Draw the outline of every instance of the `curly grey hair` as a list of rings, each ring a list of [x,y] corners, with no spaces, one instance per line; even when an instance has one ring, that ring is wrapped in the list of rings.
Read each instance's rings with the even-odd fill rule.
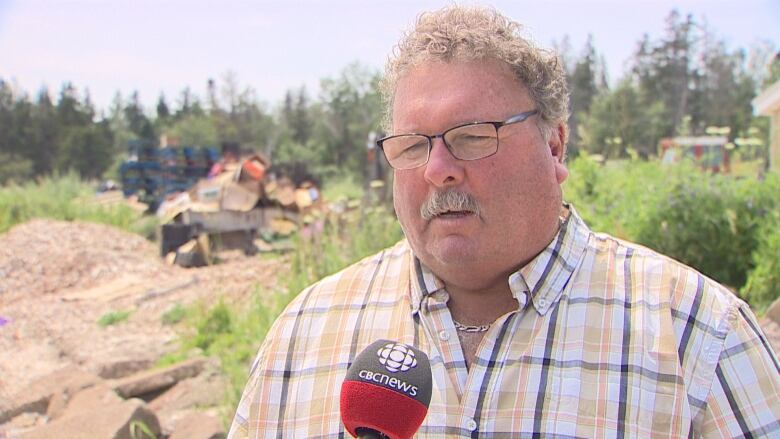
[[[384,129],[392,133],[392,109],[397,82],[406,73],[423,62],[435,60],[440,61],[494,59],[507,63],[520,83],[526,86],[540,113],[543,123],[539,125],[547,139],[560,124],[564,127],[564,143],[567,136],[568,103],[569,97],[564,68],[556,55],[538,47],[529,39],[521,35],[521,25],[509,19],[492,8],[452,5],[439,10],[421,14],[412,29],[407,32],[395,48],[386,65],[386,71],[381,86],[385,104]]]

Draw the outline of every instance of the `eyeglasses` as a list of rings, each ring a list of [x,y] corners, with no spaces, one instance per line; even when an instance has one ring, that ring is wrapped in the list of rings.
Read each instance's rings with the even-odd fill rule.
[[[504,126],[522,122],[539,112],[535,109],[515,115],[501,122],[475,122],[457,126],[449,129],[440,134],[430,136],[422,134],[402,134],[385,137],[376,141],[377,145],[383,152],[391,167],[400,170],[413,169],[424,165],[428,162],[434,138],[441,138],[450,152],[455,158],[468,161],[481,159],[496,154],[498,147],[498,130]]]

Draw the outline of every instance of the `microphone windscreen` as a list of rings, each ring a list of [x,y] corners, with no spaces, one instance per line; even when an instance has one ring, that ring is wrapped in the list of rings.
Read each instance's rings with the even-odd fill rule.
[[[429,359],[425,353],[411,346],[402,343],[386,340],[378,340],[370,345],[358,355],[348,370],[341,389],[340,406],[342,422],[349,433],[357,437],[359,428],[372,429],[385,435],[392,439],[407,439],[412,437],[424,420],[430,403],[432,388],[432,377]]]

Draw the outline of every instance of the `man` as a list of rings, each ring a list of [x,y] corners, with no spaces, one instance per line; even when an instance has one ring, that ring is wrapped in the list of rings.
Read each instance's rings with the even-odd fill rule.
[[[338,393],[347,368],[362,349],[379,338],[411,344],[430,355],[434,390],[429,412],[418,433],[419,437],[748,437],[780,435],[780,376],[777,362],[747,305],[721,286],[689,268],[649,250],[589,230],[571,206],[563,204],[560,184],[568,177],[564,162],[568,100],[563,71],[556,58],[519,36],[519,26],[492,10],[454,6],[421,16],[389,62],[385,81],[390,135],[379,142],[394,172],[394,203],[406,240],[304,290],[277,321],[259,352],[229,437],[346,437],[339,420]]]

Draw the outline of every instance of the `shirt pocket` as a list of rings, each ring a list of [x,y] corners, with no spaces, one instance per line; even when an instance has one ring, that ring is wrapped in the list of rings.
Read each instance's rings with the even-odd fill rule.
[[[577,368],[566,369],[552,375],[549,391],[547,418],[552,421],[548,427],[554,429],[557,434],[594,438],[615,436],[618,431],[624,431],[627,437],[644,437],[661,438],[685,436],[690,425],[690,412],[684,387],[673,380],[667,383],[670,378],[632,367],[621,370],[613,370],[614,366],[602,369],[591,365],[583,365]]]

